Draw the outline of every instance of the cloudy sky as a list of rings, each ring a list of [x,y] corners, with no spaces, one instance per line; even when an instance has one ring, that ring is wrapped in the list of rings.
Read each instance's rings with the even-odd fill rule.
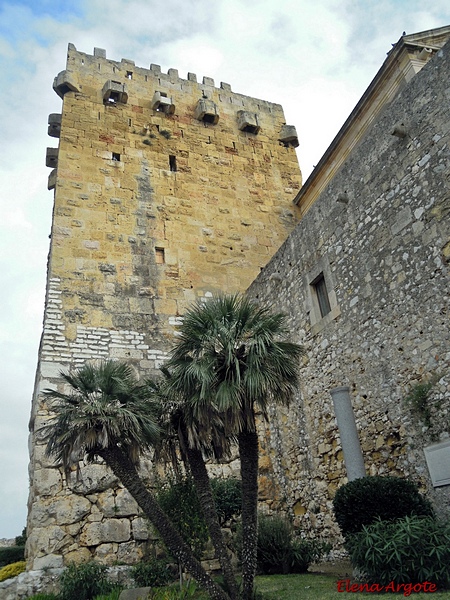
[[[160,64],[164,72],[175,67],[183,78],[190,72],[229,83],[236,92],[283,104],[287,122],[296,126],[300,141],[298,156],[305,179],[309,174],[380,67],[390,47],[402,35],[450,24],[450,7],[447,0],[264,0],[0,0],[0,153],[0,503],[0,537],[16,537],[25,525],[28,488],[27,426],[41,330],[53,194],[47,190],[46,146],[56,146],[56,140],[47,137],[47,114],[61,111],[61,101],[52,89],[53,79],[65,66],[67,44],[71,42],[81,51],[92,54],[94,46],[106,49],[108,59],[132,58],[138,66],[148,67],[150,63]]]

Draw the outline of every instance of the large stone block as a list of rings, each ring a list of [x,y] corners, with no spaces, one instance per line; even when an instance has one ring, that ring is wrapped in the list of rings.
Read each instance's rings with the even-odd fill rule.
[[[80,536],[80,543],[85,546],[95,546],[109,542],[125,542],[130,540],[130,523],[128,519],[108,519],[101,522],[98,522],[87,524]]]
[[[60,471],[57,469],[46,469],[36,469],[33,487],[36,493],[42,496],[55,496],[62,488],[62,479]]]
[[[70,488],[76,493],[86,495],[96,492],[100,492],[117,485],[118,481],[110,469],[106,468],[105,465],[95,464],[88,465],[82,465],[79,479],[74,471],[71,475],[68,484]]]

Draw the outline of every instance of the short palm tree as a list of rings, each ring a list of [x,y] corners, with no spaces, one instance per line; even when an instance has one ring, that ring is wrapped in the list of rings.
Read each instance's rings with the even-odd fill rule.
[[[169,459],[173,467],[177,472],[180,456],[186,469],[192,476],[202,510],[215,551],[221,567],[225,585],[231,600],[237,600],[239,596],[239,590],[233,570],[230,556],[223,537],[212,490],[205,462],[205,457],[213,457],[217,460],[223,458],[227,452],[230,440],[226,439],[224,445],[223,422],[217,412],[211,406],[208,415],[203,414],[201,423],[192,415],[191,406],[178,392],[174,392],[170,373],[167,369],[162,368],[165,377],[159,389],[162,406],[162,416],[161,421],[163,432],[161,443],[158,448],[158,455]]]
[[[256,407],[267,418],[269,401],[288,403],[298,383],[298,360],[303,351],[300,345],[284,340],[287,333],[285,315],[274,314],[241,295],[215,297],[204,303],[199,303],[187,312],[180,327],[178,341],[166,366],[171,374],[171,389],[184,397],[192,419],[210,431],[210,413],[219,415],[223,422],[222,433],[224,442],[237,436],[241,465],[242,489],[242,519],[243,541],[242,555],[243,599],[248,600],[252,597],[257,554],[258,440],[256,424]]]
[[[138,458],[156,443],[159,435],[157,404],[151,400],[152,391],[148,383],[139,385],[130,366],[112,360],[96,365],[87,364],[73,373],[60,373],[71,391],[67,393],[49,389],[44,392],[51,402],[51,409],[56,416],[44,429],[44,434],[47,439],[47,454],[52,455],[60,462],[67,472],[85,458],[90,462],[97,457],[102,458],[134,498],[156,528],[170,552],[215,600],[229,600],[227,594],[210,578],[141,480],[137,471]]]

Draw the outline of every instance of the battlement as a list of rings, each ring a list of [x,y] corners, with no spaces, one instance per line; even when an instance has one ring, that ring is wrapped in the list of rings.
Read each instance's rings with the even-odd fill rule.
[[[219,87],[215,87],[214,78],[204,76],[199,84],[196,73],[187,73],[187,80],[180,77],[177,69],[170,68],[166,74],[161,71],[160,65],[151,64],[148,69],[136,66],[134,61],[123,58],[118,62],[106,58],[106,51],[95,47],[93,55],[79,52],[73,44],[69,44],[66,69],[58,74],[53,85],[55,91],[62,99],[69,91],[81,94],[108,106],[131,104],[136,112],[144,110],[166,114],[180,120],[190,118],[212,126],[217,125],[224,117],[228,126],[232,126],[232,119],[236,129],[247,134],[277,136],[279,143],[293,147],[298,146],[298,138],[294,127],[286,125],[281,105],[239,94],[232,91],[230,83],[221,82]]]

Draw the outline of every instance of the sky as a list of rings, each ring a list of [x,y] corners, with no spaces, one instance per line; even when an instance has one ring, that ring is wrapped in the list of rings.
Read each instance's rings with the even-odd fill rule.
[[[92,55],[94,46],[106,49],[107,57],[114,60],[131,59],[142,68],[156,62],[165,73],[170,68],[177,68],[184,79],[189,71],[197,74],[199,82],[204,75],[230,84],[234,92],[282,104],[288,124],[295,125],[299,138],[298,159],[306,179],[377,72],[393,44],[397,42],[404,31],[409,34],[450,24],[450,3],[446,0],[293,0],[38,0],[0,1],[0,416],[0,538],[18,536],[25,525],[28,490],[28,422],[42,325],[53,196],[46,188],[50,169],[45,167],[46,146],[55,147],[58,141],[47,136],[47,115],[61,111],[61,100],[52,89],[53,78],[64,69],[68,42],[81,51]]]

